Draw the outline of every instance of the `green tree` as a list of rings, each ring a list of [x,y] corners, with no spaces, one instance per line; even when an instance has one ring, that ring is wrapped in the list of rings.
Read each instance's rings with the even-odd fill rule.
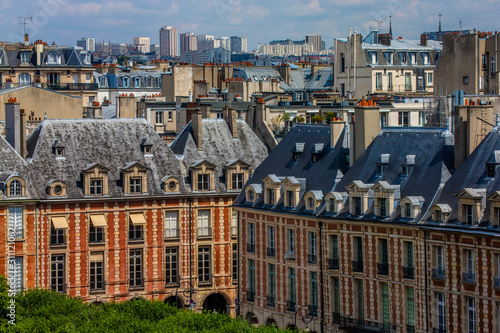
[[[325,118],[321,115],[316,115],[312,117],[312,120],[313,122],[319,124],[317,123],[322,123],[324,119]]]

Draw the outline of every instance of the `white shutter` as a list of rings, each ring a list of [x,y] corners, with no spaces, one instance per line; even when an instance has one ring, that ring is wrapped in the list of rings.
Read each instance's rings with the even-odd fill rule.
[[[18,239],[22,239],[23,237],[23,207],[10,207],[9,210],[9,229],[14,229],[15,231],[15,238]]]

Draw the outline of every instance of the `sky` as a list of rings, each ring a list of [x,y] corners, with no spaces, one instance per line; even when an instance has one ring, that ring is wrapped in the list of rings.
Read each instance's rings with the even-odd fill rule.
[[[482,32],[500,30],[497,18],[500,14],[500,0],[494,0],[386,0],[382,1],[366,0],[209,0],[202,1],[186,0],[179,1],[172,0],[0,0],[0,41],[17,42],[23,40],[23,30],[22,17],[33,17],[26,22],[31,41],[40,39],[49,43],[55,42],[59,45],[76,45],[76,40],[85,37],[94,37],[97,41],[132,43],[132,37],[150,37],[152,43],[159,43],[159,28],[168,25],[176,26],[179,33],[188,32],[213,35],[217,37],[238,35],[247,37],[249,51],[258,47],[258,43],[264,44],[276,39],[303,40],[306,33],[320,33],[328,48],[333,45],[333,38],[348,37],[349,27],[365,36],[372,30],[380,28],[381,32],[387,32],[389,27],[389,15],[392,15],[393,37],[401,36],[406,39],[418,39],[422,31],[437,31],[439,16],[441,12],[443,30],[460,29],[460,20],[464,29],[477,29]]]

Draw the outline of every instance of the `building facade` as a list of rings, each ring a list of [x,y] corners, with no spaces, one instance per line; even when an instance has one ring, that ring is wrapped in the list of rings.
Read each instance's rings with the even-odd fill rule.
[[[178,43],[177,28],[172,26],[166,26],[161,28],[159,32],[160,48],[160,57],[178,57]]]

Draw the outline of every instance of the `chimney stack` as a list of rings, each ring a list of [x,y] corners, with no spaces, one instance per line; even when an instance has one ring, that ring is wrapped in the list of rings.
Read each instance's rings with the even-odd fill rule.
[[[380,122],[379,107],[372,101],[365,101],[363,100],[359,103],[362,105],[355,106],[354,122],[353,127],[354,131],[351,131],[350,150],[350,164],[352,165],[366,149],[380,132]]]
[[[232,135],[234,139],[238,138],[237,118],[237,114],[236,109],[232,108],[231,108],[227,110],[227,118],[226,120],[228,124],[231,131]]]
[[[29,34],[27,33],[25,33],[24,36],[25,37],[24,42],[24,46],[29,46]]]
[[[330,124],[330,132],[331,148],[334,148],[340,136],[340,135],[346,124],[346,122],[344,121],[331,121]]]
[[[6,139],[13,148],[21,155],[21,126],[20,105],[17,101],[17,98],[10,98],[8,102],[5,105],[6,134]]]
[[[200,109],[196,108],[194,112],[192,113],[192,117],[191,121],[192,129],[196,145],[198,150],[202,150],[203,147],[202,142],[202,113]]]
[[[428,39],[427,35],[423,34],[422,34],[420,38],[420,45],[424,46],[428,46],[428,42],[427,44]]]

